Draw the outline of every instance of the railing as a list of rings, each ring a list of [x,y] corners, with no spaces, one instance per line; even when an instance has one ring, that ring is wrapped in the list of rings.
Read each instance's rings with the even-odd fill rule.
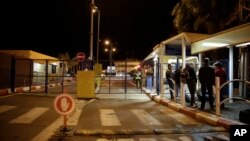
[[[219,77],[216,77],[216,83],[215,81],[216,87],[216,114],[217,116],[221,116],[221,110],[220,108],[221,104],[225,103],[225,102],[230,100],[232,99],[236,99],[245,101],[250,104],[250,101],[239,97],[230,97],[220,102],[220,90],[224,87],[230,83],[235,82],[243,82],[247,84],[250,84],[250,82],[246,80],[242,80],[238,79],[231,80],[224,83],[220,86],[220,82]]]

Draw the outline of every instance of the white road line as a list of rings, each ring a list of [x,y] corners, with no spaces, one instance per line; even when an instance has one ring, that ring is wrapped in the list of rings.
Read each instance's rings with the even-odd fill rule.
[[[134,115],[139,119],[141,120],[144,125],[162,125],[159,121],[154,118],[149,114],[145,111],[144,110],[134,109],[135,110],[131,110]]]
[[[49,139],[60,126],[63,125],[63,116],[61,116],[58,118],[52,123],[43,130],[30,141],[48,141]]]
[[[134,139],[116,139],[115,141],[134,141]],[[102,138],[95,140],[98,141],[113,141],[113,140],[106,139]],[[149,139],[148,141],[150,141]],[[153,139],[152,141],[154,141]]]
[[[112,109],[100,109],[100,114],[101,122],[102,126],[121,126],[121,124],[115,113],[116,112]]]
[[[58,118],[52,123],[43,130],[30,141],[48,141],[53,134],[54,136],[54,132],[58,129],[63,125],[63,116],[61,116]],[[82,108],[89,103],[94,101],[95,100],[91,100],[87,102],[83,100],[75,100],[76,104],[76,109],[75,113],[72,114],[69,118],[67,122],[67,125],[77,125],[82,111]]]
[[[156,141],[156,139],[152,138],[140,138],[139,141]]]
[[[33,121],[48,110],[50,109],[46,107],[37,107],[32,109],[31,110],[20,116],[15,119],[14,118],[11,122],[10,120],[10,123],[31,123]]]
[[[67,122],[67,125],[73,125],[71,126],[76,125],[77,125],[79,121],[80,115],[81,117],[82,109],[76,109],[76,110],[73,115],[70,116]]]
[[[134,141],[134,139],[117,139],[117,141]]]
[[[169,114],[168,116],[172,117],[173,119],[181,123],[182,124],[186,125],[199,124],[199,123],[195,121],[195,120],[190,117],[189,117],[186,115],[180,113],[177,113],[173,114]]]
[[[87,101],[83,100],[79,100],[75,99],[76,104],[76,108],[75,112],[71,115],[69,117],[67,123],[67,125],[73,125],[71,126],[76,125],[77,125],[79,121],[82,111],[82,110],[84,107],[85,106],[90,103],[94,101],[94,100]]]
[[[6,111],[10,110],[16,107],[16,106],[2,105],[0,107],[0,113],[2,113]]]
[[[189,125],[200,124],[199,122],[192,118],[184,114],[176,112],[175,110],[169,108],[165,108],[160,111],[162,112],[169,116],[178,122],[182,123],[180,124]]]

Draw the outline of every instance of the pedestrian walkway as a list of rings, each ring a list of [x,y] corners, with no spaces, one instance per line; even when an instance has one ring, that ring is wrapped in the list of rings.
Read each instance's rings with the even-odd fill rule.
[[[236,100],[232,102],[226,102],[225,104],[225,108],[221,108],[221,115],[220,117],[232,120],[239,122],[240,122],[239,117],[239,112],[242,110],[250,109],[250,103],[248,103],[244,101],[238,100]],[[203,111],[214,115],[216,114],[215,111],[216,110],[210,110],[210,107],[208,102],[206,102],[205,107]],[[190,107],[198,110],[199,110],[201,103],[198,99],[197,97],[196,99],[196,107]],[[165,94],[165,98],[168,99],[170,99],[169,94]],[[180,97],[178,97],[176,103],[181,103],[180,101]],[[189,107],[189,101],[186,101],[186,106]],[[215,108],[215,105],[214,106]]]
[[[147,93],[145,89],[144,89],[149,98],[150,98],[154,101],[171,108],[188,115],[192,117],[206,122],[213,125],[218,126],[222,126],[228,130],[229,130],[230,125],[236,124],[240,125],[241,124],[245,124],[247,123],[240,122],[239,119],[239,113],[241,110],[250,109],[250,104],[244,101],[236,101],[232,103],[227,103],[225,104],[225,108],[221,109],[221,115],[220,117],[216,116],[216,114],[214,110],[210,110],[209,102],[208,104],[207,102],[203,111],[199,110],[199,109],[201,102],[197,100],[196,99],[196,103],[197,107],[193,108],[194,107],[189,107],[189,102],[186,102],[186,106],[182,106],[180,103],[180,97],[179,99],[178,97],[176,102],[172,100],[171,101],[170,95],[169,93],[165,93],[163,98],[162,98],[158,95],[155,93]]]

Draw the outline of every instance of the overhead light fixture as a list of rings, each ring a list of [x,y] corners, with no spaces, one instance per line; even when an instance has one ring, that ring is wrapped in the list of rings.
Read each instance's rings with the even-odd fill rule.
[[[244,43],[236,45],[236,47],[243,47],[249,45],[250,45],[250,42],[246,42],[248,43]]]
[[[157,53],[154,57],[153,61],[156,62],[158,60],[158,56]]]
[[[210,47],[221,47],[229,45],[230,44],[222,43],[216,43],[206,42],[202,44],[203,46]]]

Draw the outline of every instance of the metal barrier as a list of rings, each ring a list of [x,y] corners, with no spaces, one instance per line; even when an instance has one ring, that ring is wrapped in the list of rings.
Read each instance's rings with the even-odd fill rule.
[[[230,100],[232,99],[236,99],[246,101],[248,103],[250,103],[250,101],[239,97],[232,97],[225,99],[224,100],[220,102],[220,90],[227,85],[232,82],[243,82],[247,84],[250,84],[250,82],[246,80],[242,80],[238,79],[231,80],[224,83],[220,86],[220,81],[219,77],[216,77],[216,83],[215,81],[216,88],[215,86],[216,90],[216,115],[219,116],[221,115],[221,110],[220,108],[221,104],[225,103],[225,102]]]

